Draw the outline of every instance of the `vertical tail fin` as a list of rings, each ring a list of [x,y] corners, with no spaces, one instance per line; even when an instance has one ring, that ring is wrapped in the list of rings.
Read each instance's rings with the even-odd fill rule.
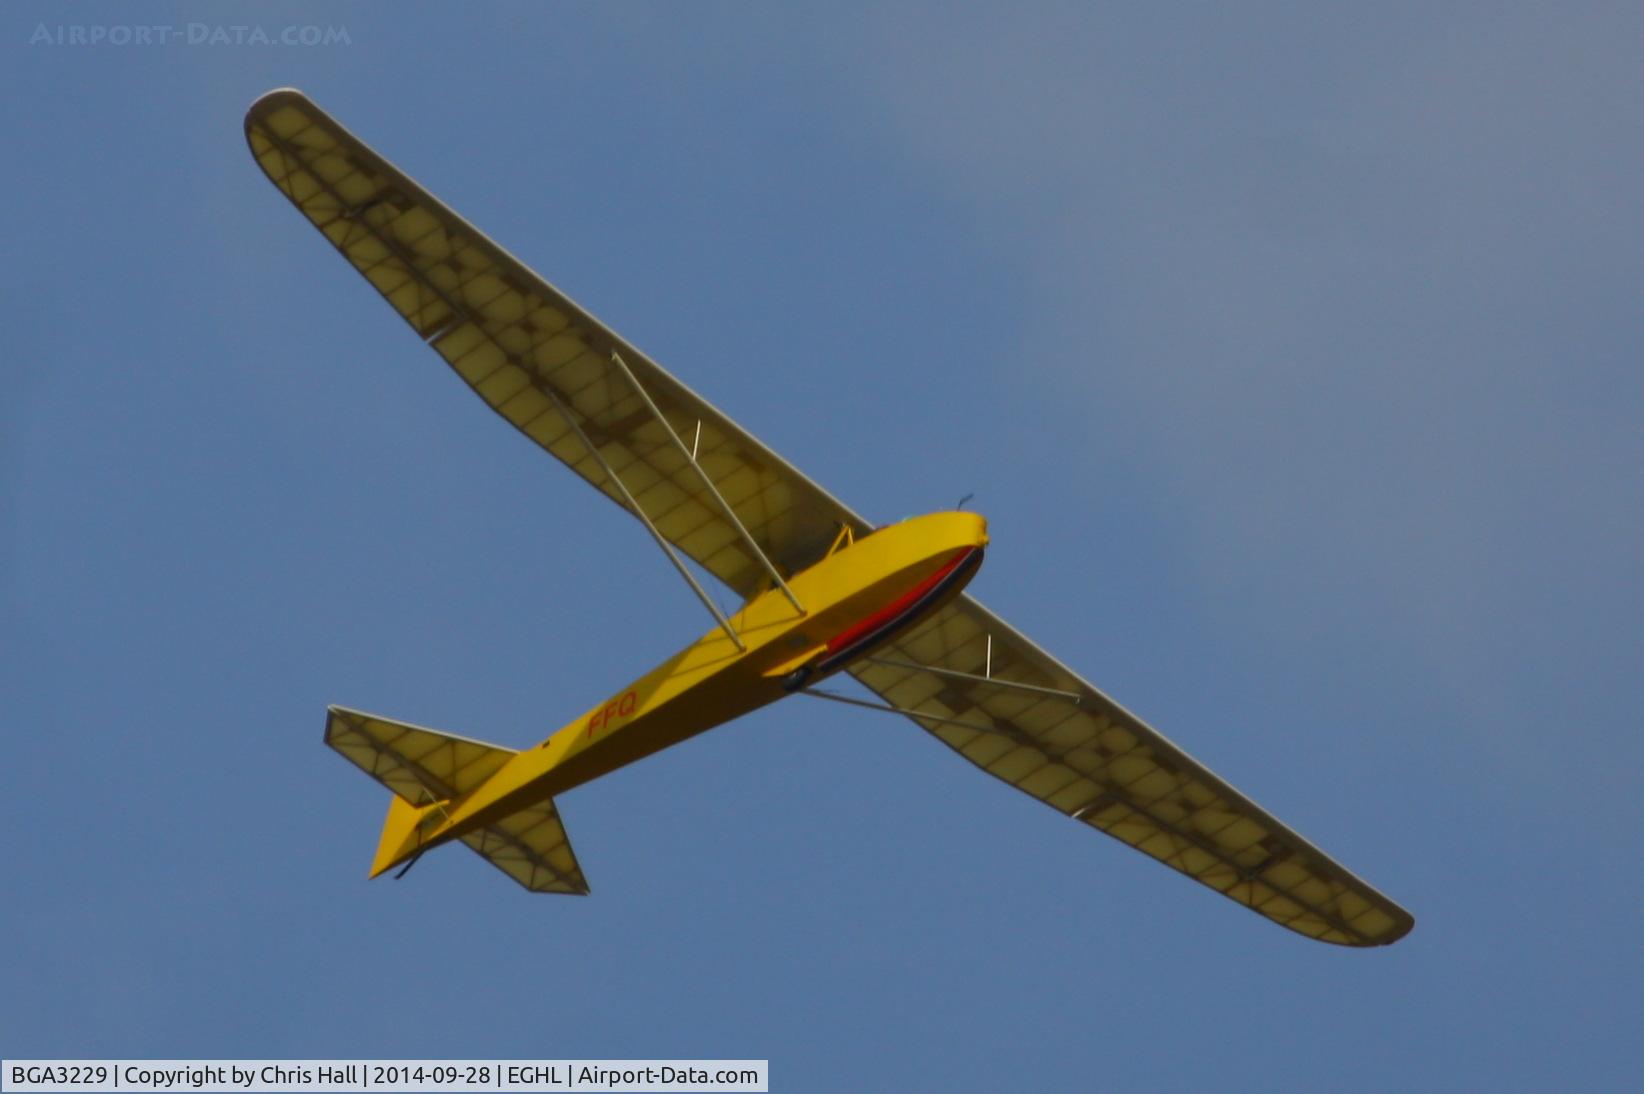
[[[406,859],[416,851],[424,827],[423,822],[439,809],[441,802],[418,807],[395,795],[390,803],[369,877],[375,878]]]

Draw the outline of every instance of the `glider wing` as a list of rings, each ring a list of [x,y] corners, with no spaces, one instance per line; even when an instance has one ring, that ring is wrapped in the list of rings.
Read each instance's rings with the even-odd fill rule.
[[[823,556],[843,523],[862,535],[872,527],[368,147],[298,91],[284,88],[259,98],[246,115],[246,134],[252,153],[271,181],[483,400],[518,429],[624,508],[627,502],[578,434],[585,435],[624,482],[663,537],[745,598],[765,587],[767,574],[665,429],[674,430],[774,564],[792,574]],[[657,420],[611,354],[618,353],[656,405],[667,426]]]
[[[945,607],[910,634],[848,669],[859,681],[973,764],[1078,821],[1104,832],[1281,925],[1317,940],[1351,946],[1385,945],[1403,937],[1414,925],[1408,912],[1359,879],[967,595]]]

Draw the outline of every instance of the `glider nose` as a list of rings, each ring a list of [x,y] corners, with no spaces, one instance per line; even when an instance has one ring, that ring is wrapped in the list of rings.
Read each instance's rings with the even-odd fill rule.
[[[940,515],[953,519],[953,534],[956,546],[984,548],[989,544],[988,526],[985,517],[978,513],[962,510],[956,510]]]

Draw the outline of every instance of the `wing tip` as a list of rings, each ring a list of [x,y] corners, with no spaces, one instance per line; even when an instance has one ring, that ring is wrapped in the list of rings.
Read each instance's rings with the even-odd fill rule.
[[[246,122],[248,126],[257,119],[286,104],[298,105],[313,110],[318,109],[311,98],[298,88],[287,86],[272,89],[257,97],[247,109]]]
[[[1377,945],[1385,946],[1398,942],[1410,934],[1413,930],[1416,922],[1413,915],[1401,908],[1395,906],[1396,912],[1395,918],[1396,924],[1395,929],[1385,937],[1377,942]]]
[[[1345,925],[1354,937],[1327,937],[1323,935],[1315,935],[1270,916],[1263,916],[1276,924],[1325,944],[1352,949],[1375,949],[1395,944],[1411,933],[1415,925],[1415,919],[1409,912],[1389,901],[1384,903],[1380,909],[1392,920],[1392,925],[1378,935],[1371,935],[1352,927],[1349,923]],[[1332,933],[1345,934],[1339,925]],[[1259,909],[1251,908],[1258,913],[1262,914]]]
[[[285,106],[293,106],[307,115],[325,117],[325,113],[302,90],[292,87],[279,87],[270,90],[257,97],[248,107],[243,120],[243,135],[255,161],[258,151],[253,134],[267,118]],[[266,129],[263,138],[267,139]]]

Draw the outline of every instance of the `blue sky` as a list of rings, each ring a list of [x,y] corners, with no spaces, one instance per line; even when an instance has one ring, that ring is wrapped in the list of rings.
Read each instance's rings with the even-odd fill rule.
[[[770,1058],[773,1089],[1617,1087],[1638,1070],[1640,796],[1644,410],[1640,18],[1634,5],[1170,8],[703,5],[417,6],[145,9],[148,23],[346,27],[339,47],[29,45],[37,25],[129,25],[133,8],[9,4],[0,31],[5,353],[0,359],[0,698],[5,738],[0,1050],[9,1056]],[[995,542],[972,590],[992,607],[1417,915],[1416,932],[1392,949],[1360,953],[1306,943],[982,776],[902,721],[790,700],[565,796],[561,808],[595,893],[585,901],[530,897],[459,849],[429,856],[403,882],[364,881],[386,797],[319,742],[329,701],[516,746],[537,740],[710,625],[639,527],[487,412],[263,180],[240,136],[245,106],[278,85],[297,85],[424,184],[868,518],[884,522],[976,495]]]

